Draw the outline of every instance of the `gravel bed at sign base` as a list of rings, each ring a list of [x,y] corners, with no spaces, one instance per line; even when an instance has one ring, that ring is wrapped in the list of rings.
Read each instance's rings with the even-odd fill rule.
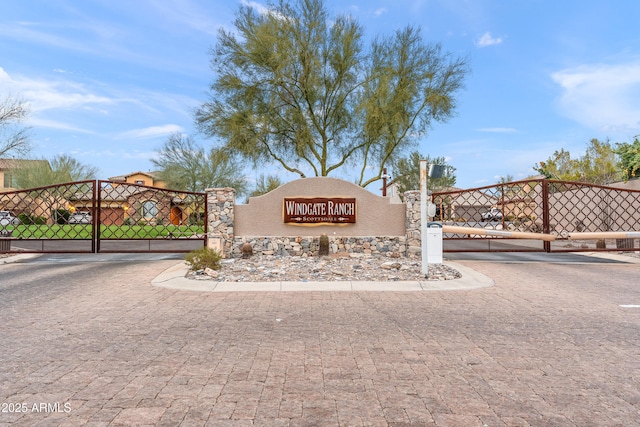
[[[196,280],[210,280],[224,282],[316,281],[429,281],[450,280],[462,277],[458,271],[444,264],[430,264],[428,279],[421,272],[421,264],[419,260],[404,258],[393,258],[389,257],[357,254],[335,254],[324,257],[272,256],[253,256],[246,259],[238,258],[226,259],[222,261],[222,268],[218,270],[207,269],[189,272],[188,278]]]

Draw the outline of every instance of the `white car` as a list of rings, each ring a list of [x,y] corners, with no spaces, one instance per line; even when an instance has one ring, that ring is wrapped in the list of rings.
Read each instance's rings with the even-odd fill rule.
[[[92,217],[90,213],[88,212],[76,212],[69,217],[68,223],[71,224],[91,224],[92,222]]]
[[[20,224],[20,220],[14,216],[8,211],[0,211],[0,225],[4,226],[9,225],[18,225]]]
[[[492,208],[490,211],[484,212],[481,215],[483,221],[497,221],[502,220],[502,215],[503,217],[501,210],[496,208]]]

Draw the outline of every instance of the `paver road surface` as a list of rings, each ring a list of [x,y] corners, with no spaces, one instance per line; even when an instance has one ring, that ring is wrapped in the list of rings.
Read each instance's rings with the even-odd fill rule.
[[[0,425],[125,426],[133,425],[188,426],[410,426],[640,426],[640,266],[631,264],[564,265],[533,263],[526,264],[464,261],[464,265],[493,278],[496,286],[466,291],[402,292],[280,292],[206,293],[155,288],[149,284],[156,275],[177,261],[34,264],[0,265]]]

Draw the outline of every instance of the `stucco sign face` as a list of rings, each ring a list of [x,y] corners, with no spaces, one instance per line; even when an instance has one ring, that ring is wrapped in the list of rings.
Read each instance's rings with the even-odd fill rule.
[[[285,223],[300,224],[347,224],[356,222],[356,198],[329,198],[323,197],[301,198],[284,198],[283,215]]]

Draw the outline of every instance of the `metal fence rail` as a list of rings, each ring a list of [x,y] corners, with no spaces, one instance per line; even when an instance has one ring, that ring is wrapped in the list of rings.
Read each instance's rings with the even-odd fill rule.
[[[133,184],[105,181],[98,181],[99,195],[96,208],[96,222],[99,226],[100,236],[97,242],[97,252],[187,252],[205,246],[207,234],[207,206],[205,193],[179,191]]]
[[[449,252],[460,251],[545,251],[549,252],[572,251],[611,250],[631,251],[635,249],[634,239],[567,240],[569,233],[607,231],[640,231],[640,191],[573,182],[539,179],[513,182],[465,190],[457,190],[435,193],[431,197],[437,208],[436,219],[445,224],[489,229],[554,234],[558,239],[553,242],[523,239],[516,240],[498,236],[472,236],[450,233],[444,236],[444,250]]]
[[[0,193],[0,253],[19,252],[77,253],[84,252],[186,252],[206,245],[207,231],[206,217],[207,213],[206,194],[171,190],[119,182],[101,181],[81,181],[29,189]]]
[[[79,197],[90,200],[95,200],[96,188],[96,181],[83,181],[0,193],[0,226],[0,237],[4,242],[3,252],[95,252],[95,228],[90,219],[90,212],[77,211],[71,202]]]

